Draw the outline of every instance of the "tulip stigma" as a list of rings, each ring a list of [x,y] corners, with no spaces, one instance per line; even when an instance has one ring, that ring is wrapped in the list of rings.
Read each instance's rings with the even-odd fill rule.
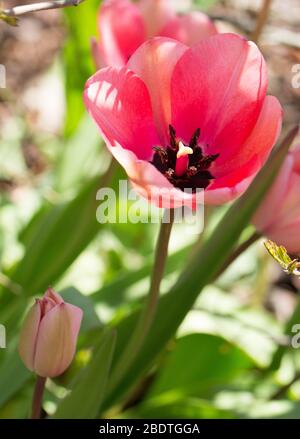
[[[206,188],[214,177],[209,169],[212,163],[218,158],[219,154],[209,155],[204,154],[199,144],[200,130],[199,128],[195,131],[188,145],[176,137],[176,132],[173,126],[169,125],[170,143],[166,148],[158,146],[154,147],[154,155],[151,163],[175,186],[182,190],[191,189],[194,193],[199,188]]]

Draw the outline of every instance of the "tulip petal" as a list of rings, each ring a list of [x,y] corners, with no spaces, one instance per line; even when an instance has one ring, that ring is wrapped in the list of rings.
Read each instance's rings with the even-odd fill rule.
[[[18,350],[21,358],[27,368],[32,371],[34,370],[34,362],[35,352],[36,346],[37,336],[39,329],[40,322],[41,316],[41,311],[39,301],[36,301],[29,311],[26,317],[21,330]]]
[[[57,376],[64,372],[71,362],[74,356],[76,348],[76,342],[82,318],[82,310],[75,306],[65,303],[61,303],[48,312],[41,321],[37,338],[34,365],[34,370],[39,376],[46,377],[52,377]]]
[[[259,207],[254,216],[252,221],[256,228],[261,232],[266,231],[271,227],[273,223],[277,221],[277,217],[273,212],[280,212],[284,202],[289,187],[292,174],[293,164],[293,156],[289,153],[285,160],[279,173],[276,179],[268,193],[263,202]],[[285,208],[284,210],[283,215],[285,212]]]
[[[161,36],[172,38],[179,41],[188,46],[192,46],[198,43],[203,39],[214,35],[218,33],[218,32],[214,24],[207,15],[204,14],[199,11],[195,11],[188,14],[180,15],[176,15],[173,19],[169,21],[160,33]]]
[[[52,299],[55,303],[56,304],[60,304],[64,302],[61,296],[57,293],[50,287],[49,287],[46,292],[44,296],[46,298]]]
[[[300,218],[300,203],[299,197],[300,179],[300,175],[295,172],[292,172],[290,178],[287,189],[284,201],[284,209],[280,208],[278,212],[278,220],[282,226],[286,226],[287,224],[294,223],[295,219]]]
[[[177,133],[183,140],[188,141],[198,127],[201,131],[201,140],[206,152],[210,154],[227,152],[227,153],[243,144],[251,132],[258,118],[265,98],[267,83],[267,76],[265,62],[259,50],[254,44],[235,34],[220,34],[208,38],[186,51],[175,66],[171,84],[172,116],[172,125],[176,127]]]
[[[131,71],[125,68],[120,69],[112,68],[106,68],[99,71],[89,79],[85,87],[84,98],[85,103],[88,110],[96,122],[102,134],[110,145],[121,144],[123,148],[133,151],[139,159],[151,160],[153,153],[153,146],[158,145],[159,141],[154,124],[149,94],[145,85],[141,79]]]
[[[234,155],[226,160],[225,163],[222,154],[211,167],[211,171],[215,178],[207,189],[205,200],[211,204],[215,204],[214,198],[220,200],[220,194],[214,191],[224,188],[228,190],[222,192],[225,198],[221,197],[226,202],[242,194],[247,188],[257,173],[265,163],[279,135],[282,121],[282,109],[277,99],[272,96],[267,96],[264,103],[260,116],[252,132],[246,141]],[[216,204],[221,203],[217,200]]]
[[[139,5],[140,10],[144,20],[145,21],[147,38],[149,38],[159,34],[169,20],[170,20],[175,16],[175,12],[171,4],[170,0],[140,0]]]
[[[229,175],[217,179],[212,182],[205,191],[205,204],[213,205],[217,205],[222,204],[229,202],[238,197],[246,190],[253,180],[257,172],[257,161],[255,157],[251,162],[233,171]]]
[[[282,108],[278,100],[273,96],[267,96],[264,101],[262,109],[256,124],[244,144],[237,148],[222,152],[219,157],[213,165],[211,169],[216,177],[223,176],[230,173],[235,169],[242,166],[251,161],[253,157],[257,157],[259,170],[263,166],[279,136],[282,122]]]
[[[184,45],[176,41],[166,38],[156,37],[143,44],[134,54],[129,61],[127,66],[139,76],[146,85],[150,94],[156,127],[160,137],[161,145],[167,145],[169,142],[169,131],[168,127],[171,121],[171,103],[170,99],[171,83],[171,78],[173,73],[174,67],[177,62],[188,48]]]
[[[300,222],[300,218],[296,218],[293,223],[282,225],[279,224],[277,227],[271,227],[271,229],[264,232],[268,238],[274,241],[278,245],[283,245],[287,250],[290,254],[295,255],[300,254],[300,242],[299,238]]]
[[[138,8],[130,0],[110,0],[103,3],[100,9],[98,17],[98,26],[101,38],[100,45],[100,51],[104,56],[105,61],[107,65],[120,66],[124,65],[132,54],[143,42],[146,38],[144,22],[141,14]]]

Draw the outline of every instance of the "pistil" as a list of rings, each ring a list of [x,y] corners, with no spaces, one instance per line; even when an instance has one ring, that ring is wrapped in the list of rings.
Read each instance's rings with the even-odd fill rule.
[[[190,189],[194,192],[199,188],[206,188],[214,177],[209,170],[212,163],[218,158],[219,154],[209,155],[205,155],[202,150],[201,146],[198,144],[200,136],[200,128],[195,131],[188,145],[184,144],[182,140],[178,139],[174,128],[170,125],[169,129],[170,135],[170,144],[165,147],[158,146],[154,147],[154,154],[151,163],[176,187],[182,190]]]
[[[189,165],[189,155],[193,154],[193,149],[188,146],[186,146],[181,142],[183,141],[179,141],[178,146],[178,151],[176,156],[176,160],[175,173],[177,177],[180,177],[186,173]]]

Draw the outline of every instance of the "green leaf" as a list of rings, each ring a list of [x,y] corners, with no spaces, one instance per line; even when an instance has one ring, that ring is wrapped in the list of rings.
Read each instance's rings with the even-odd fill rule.
[[[107,284],[103,286],[100,290],[93,293],[90,297],[95,303],[104,303],[113,307],[118,307],[125,301],[131,300],[126,293],[131,286],[148,277],[152,266],[152,262],[147,261],[144,266],[138,269],[123,273]],[[173,253],[168,259],[165,274],[167,275],[172,273],[180,268],[182,264],[182,260],[185,260],[191,249],[190,245]]]
[[[235,418],[234,414],[227,410],[223,410],[218,408],[210,401],[190,397],[185,398],[178,396],[169,397],[165,400],[158,398],[145,402],[133,409],[128,411],[123,414],[123,418],[133,419],[137,418],[146,419],[210,419]]]
[[[85,110],[82,97],[85,82],[95,71],[90,49],[90,38],[97,35],[96,27],[97,21],[97,11],[101,2],[98,0],[89,0],[80,5],[80,10],[77,8],[68,8],[64,10],[69,37],[65,46],[63,60],[65,67],[66,97],[67,101],[67,114],[65,128],[65,134],[68,136],[74,132],[78,125]]]
[[[200,9],[205,10],[209,8],[215,3],[216,3],[216,0],[194,0],[193,2],[197,8],[202,8]]]
[[[292,352],[296,354],[296,350],[293,348],[291,343],[289,343],[288,346],[279,346],[274,353],[272,361],[270,365],[266,371],[266,373],[273,372],[279,368],[283,357],[287,352]],[[299,324],[300,320],[300,298],[298,298],[298,301],[293,313],[289,320],[285,323],[284,333],[287,337],[291,337],[294,335],[293,330],[294,325]]]
[[[12,276],[12,281],[21,286],[25,295],[29,296],[41,294],[48,286],[53,284],[65,271],[97,234],[100,229],[100,226],[96,219],[96,211],[97,207],[96,192],[101,186],[106,184],[110,176],[105,174],[104,181],[98,176],[87,182],[81,191],[74,199],[69,202],[55,206],[46,212],[44,216],[37,221],[37,227],[31,231],[25,250],[25,254]]]
[[[87,175],[92,175],[91,172],[99,169],[99,163],[102,163],[106,159],[101,157],[106,152],[105,148],[101,148],[102,141],[96,126],[87,113],[81,120],[76,132],[69,138],[61,148],[61,152],[56,167],[56,190],[60,192],[71,189],[73,189],[85,179]]]
[[[0,289],[1,302],[0,317],[1,324],[5,324],[7,331],[15,330],[28,303],[28,297],[43,294],[48,286],[54,284],[70,266],[101,229],[101,225],[96,221],[96,210],[98,206],[96,198],[96,194],[98,189],[108,184],[114,171],[113,166],[101,177],[97,177],[88,181],[76,197],[72,200],[63,204],[56,205],[39,214],[37,220],[33,222],[23,237],[25,245],[25,253],[23,258],[10,276],[11,281],[21,287],[21,294],[15,297],[7,287]],[[112,184],[117,185],[118,176],[116,172]]]
[[[177,342],[174,349],[168,357],[163,366],[148,396],[150,398],[157,397],[158,395],[170,392],[182,395],[200,396],[202,397],[215,386],[223,385],[227,384],[242,373],[248,368],[254,365],[252,360],[243,352],[238,348],[224,339],[220,337],[207,334],[191,334],[180,338]],[[187,362],[187,357],[192,360]]]
[[[70,394],[65,397],[60,403],[54,416],[55,419],[92,419],[97,417],[105,394],[105,389],[110,368],[115,342],[115,332],[110,330],[109,332],[105,332],[101,337],[100,342],[96,347],[91,361],[79,375]]]
[[[278,148],[272,155],[265,167],[259,173],[244,195],[227,211],[208,240],[204,242],[203,247],[195,253],[193,259],[183,272],[171,291],[160,299],[157,314],[143,347],[127,375],[117,387],[110,387],[110,395],[106,402],[108,406],[133,385],[139,377],[153,362],[158,354],[174,334],[193,305],[203,287],[212,281],[230,255],[238,241],[242,232],[249,223],[254,213],[264,197],[277,174],[293,140],[298,132],[298,127],[289,133]],[[121,336],[118,340],[114,362],[115,365],[136,323],[137,314],[121,324]]]
[[[27,382],[31,376],[32,378],[32,373],[26,369],[21,360],[18,353],[17,348],[17,344],[18,340],[16,337],[14,340],[10,340],[9,343],[8,348],[0,352],[0,358],[5,355],[3,361],[1,361],[0,370],[0,408]]]

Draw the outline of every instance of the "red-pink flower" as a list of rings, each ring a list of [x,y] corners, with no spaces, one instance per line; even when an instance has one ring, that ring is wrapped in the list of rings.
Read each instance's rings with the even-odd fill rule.
[[[159,199],[158,194],[163,187],[173,193],[175,205],[195,200],[197,188],[205,188],[205,202],[209,204],[222,204],[235,198],[245,191],[256,174],[264,164],[280,132],[282,115],[281,106],[274,96],[266,96],[267,74],[265,62],[259,50],[254,44],[234,34],[218,34],[203,41],[191,48],[171,39],[157,37],[146,42],[138,49],[124,68],[105,68],[99,71],[87,81],[84,94],[85,104],[98,126],[111,152],[126,170],[134,186],[145,197],[158,198],[153,202],[166,207],[167,201]],[[182,188],[189,188],[194,194],[186,194]]]
[[[300,254],[300,159],[300,143],[288,154],[277,178],[263,202],[254,217],[253,222],[258,230],[267,237],[274,241],[279,245],[285,246],[288,251],[293,254]]]
[[[154,36],[164,36],[176,39],[187,45],[192,45],[207,37],[217,33],[216,27],[208,16],[198,11],[183,15],[176,14],[170,0],[140,0],[134,4],[131,0],[105,0],[100,8],[98,16],[98,26],[100,37],[100,42],[92,41],[92,50],[95,61],[98,68],[108,65],[115,66],[121,66],[125,65],[130,57],[140,45],[148,39]]]
[[[63,373],[70,364],[75,354],[77,338],[79,331],[83,314],[81,309],[71,304],[64,302],[60,295],[49,288],[42,299],[37,299],[35,303],[29,311],[23,325],[20,336],[19,347],[19,354],[26,367],[40,376],[45,377],[54,377]]]

